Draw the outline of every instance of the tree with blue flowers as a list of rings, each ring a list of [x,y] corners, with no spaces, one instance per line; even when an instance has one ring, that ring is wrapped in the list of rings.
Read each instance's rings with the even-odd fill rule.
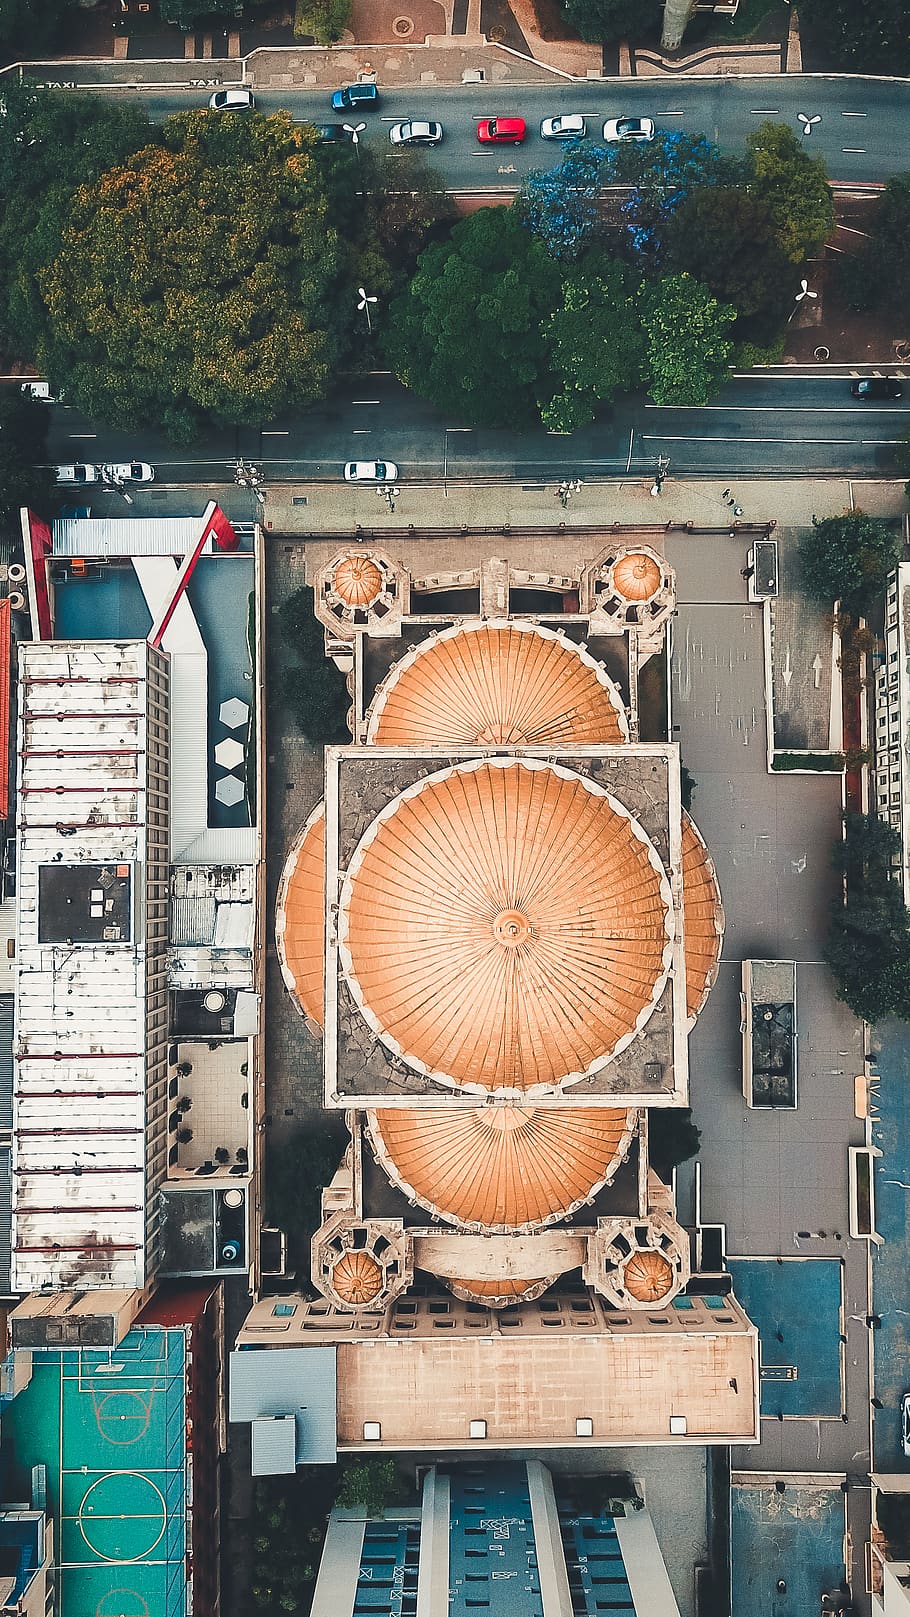
[[[677,209],[699,190],[711,186],[736,186],[744,180],[744,167],[741,162],[724,154],[704,135],[688,135],[680,131],[666,131],[647,143],[621,143],[611,149],[604,173],[604,183],[631,187],[621,212],[627,231],[627,245],[636,259],[646,268],[660,268],[669,224]]]
[[[609,165],[610,153],[601,146],[590,146],[579,140],[568,143],[563,160],[553,168],[533,171],[526,177],[516,200],[517,213],[532,234],[542,239],[551,254],[557,259],[574,261],[590,242],[598,223],[597,197],[604,183],[604,171]]]

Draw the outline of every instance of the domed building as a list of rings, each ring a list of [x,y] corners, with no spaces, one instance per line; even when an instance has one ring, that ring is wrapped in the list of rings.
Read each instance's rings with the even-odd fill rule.
[[[545,1350],[531,1344],[560,1321],[584,1324],[599,1353],[617,1352],[625,1326],[685,1335],[687,1356],[709,1380],[728,1349],[737,1370],[704,1404],[705,1431],[739,1433],[754,1428],[755,1334],[724,1283],[722,1312],[688,1296],[684,1312],[672,1306],[692,1277],[688,1234],[676,1220],[672,1193],[649,1167],[646,1115],[688,1103],[688,1035],[716,977],[724,927],[720,895],[709,852],[682,804],[678,747],[641,737],[639,672],[659,648],[674,598],[673,570],[650,544],[613,545],[573,580],[511,574],[495,561],[475,574],[417,579],[377,552],[338,553],[316,576],[316,599],[330,651],[348,670],[355,744],[326,749],[325,799],[312,810],[288,855],[278,895],[276,935],[283,978],[313,1038],[322,1038],[326,1108],[343,1110],[351,1138],[345,1160],[323,1198],[324,1222],[313,1238],[311,1279],[325,1303],[299,1302],[295,1341],[351,1341],[349,1330],[392,1344],[447,1328],[450,1350],[523,1322],[528,1365]],[[380,1384],[361,1380],[373,1359],[348,1355],[349,1435]],[[519,600],[555,608],[519,614]],[[742,1376],[745,1402],[731,1397]]]

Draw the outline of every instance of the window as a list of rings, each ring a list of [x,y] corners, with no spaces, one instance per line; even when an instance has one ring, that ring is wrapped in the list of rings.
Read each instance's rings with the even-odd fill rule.
[[[296,1312],[296,1304],[277,1303],[273,1306],[272,1313],[273,1317],[284,1318],[288,1318],[293,1317]]]

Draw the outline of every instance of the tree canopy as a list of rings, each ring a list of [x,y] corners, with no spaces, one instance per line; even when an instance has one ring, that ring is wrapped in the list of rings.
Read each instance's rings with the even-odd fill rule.
[[[890,75],[910,74],[910,3],[906,0],[854,0],[800,0],[800,21],[812,34],[831,61],[852,71],[879,72]]]
[[[117,164],[152,138],[149,122],[141,110],[97,96],[40,90],[8,82],[3,89],[4,115],[0,120],[0,342],[8,353],[34,360],[40,338],[46,328],[46,312],[35,281],[39,270],[59,257],[63,229],[74,190],[93,183],[107,168]]]
[[[390,363],[401,380],[421,396],[471,422],[488,425],[520,424],[534,419],[537,398],[546,386],[546,362],[540,327],[561,297],[561,272],[542,244],[525,229],[515,209],[483,208],[458,223],[447,242],[430,246],[421,254],[413,280],[393,309],[386,342]]]
[[[562,390],[540,411],[545,425],[556,431],[570,431],[592,419],[597,404],[611,401],[616,392],[635,386],[641,377],[644,354],[644,341],[638,305],[640,279],[630,268],[595,252],[569,274],[563,285],[562,302],[544,323],[543,334],[548,346],[551,366]]]
[[[25,51],[31,56],[47,47],[57,44],[63,23],[76,10],[76,0],[41,0],[37,6],[33,0],[0,0],[0,51],[5,53]]]
[[[75,192],[58,257],[37,275],[48,314],[48,331],[39,344],[38,361],[87,413],[131,426],[155,419],[175,438],[190,437],[205,414],[222,422],[255,424],[321,396],[353,316],[354,299],[337,295],[350,270],[349,255],[329,222],[325,189],[309,135],[286,114],[235,116],[193,112],[167,120],[163,146],[147,146]]]
[[[571,142],[561,162],[551,168],[531,171],[526,177],[515,201],[518,213],[533,234],[542,239],[556,258],[573,261],[589,242],[598,223],[597,200],[609,154],[602,148],[579,141]]]
[[[853,511],[838,517],[813,520],[812,528],[803,535],[800,546],[800,563],[803,586],[808,594],[829,605],[839,599],[847,612],[862,612],[870,606],[883,589],[886,578],[900,557],[902,547],[899,534],[893,527],[860,511]]]
[[[736,185],[743,177],[743,163],[728,156],[703,135],[688,135],[678,130],[659,133],[651,143],[621,143],[609,151],[607,177],[609,182],[633,187],[622,208],[631,250],[643,264],[656,269],[661,263],[668,226],[673,215],[691,196],[704,187]]]
[[[794,264],[800,265],[821,249],[834,229],[834,208],[824,158],[810,156],[788,125],[766,122],[748,134],[749,172],[748,188],[753,197],[765,204],[770,213],[778,246]]]
[[[640,42],[656,29],[663,10],[663,0],[563,0],[567,20],[583,39],[594,42],[610,42],[628,38]]]
[[[874,815],[846,815],[843,841],[835,845],[832,862],[845,878],[846,896],[835,901],[824,957],[835,978],[838,996],[859,1016],[872,1023],[892,1015],[910,1021],[910,918],[894,868],[902,847],[898,833]]]
[[[689,272],[721,300],[734,306],[740,317],[750,317],[750,325],[777,329],[783,324],[783,312],[796,288],[797,270],[777,243],[770,207],[741,188],[718,186],[697,189],[673,212],[666,229],[666,262],[672,269]]]
[[[642,316],[646,342],[646,370],[649,394],[656,404],[704,405],[725,379],[732,346],[727,335],[737,312],[732,306],[720,303],[702,284],[686,273],[670,276],[644,287],[641,294]]]

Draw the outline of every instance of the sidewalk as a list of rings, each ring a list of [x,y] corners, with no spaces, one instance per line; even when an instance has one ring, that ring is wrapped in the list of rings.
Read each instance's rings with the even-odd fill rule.
[[[632,476],[626,481],[585,483],[564,510],[555,496],[556,481],[492,484],[449,481],[445,484],[401,484],[393,513],[374,490],[337,483],[306,483],[269,487],[263,518],[265,531],[289,535],[354,534],[358,528],[377,537],[409,529],[451,535],[462,530],[498,533],[507,530],[607,527],[613,523],[643,526],[692,523],[701,528],[728,528],[733,520],[723,500],[723,480],[676,481],[670,474],[659,497],[650,496],[651,479]],[[854,506],[877,516],[902,516],[908,511],[903,482],[834,479],[736,480],[734,490],[746,524],[776,522],[781,526],[806,526],[816,516],[838,515]]]

